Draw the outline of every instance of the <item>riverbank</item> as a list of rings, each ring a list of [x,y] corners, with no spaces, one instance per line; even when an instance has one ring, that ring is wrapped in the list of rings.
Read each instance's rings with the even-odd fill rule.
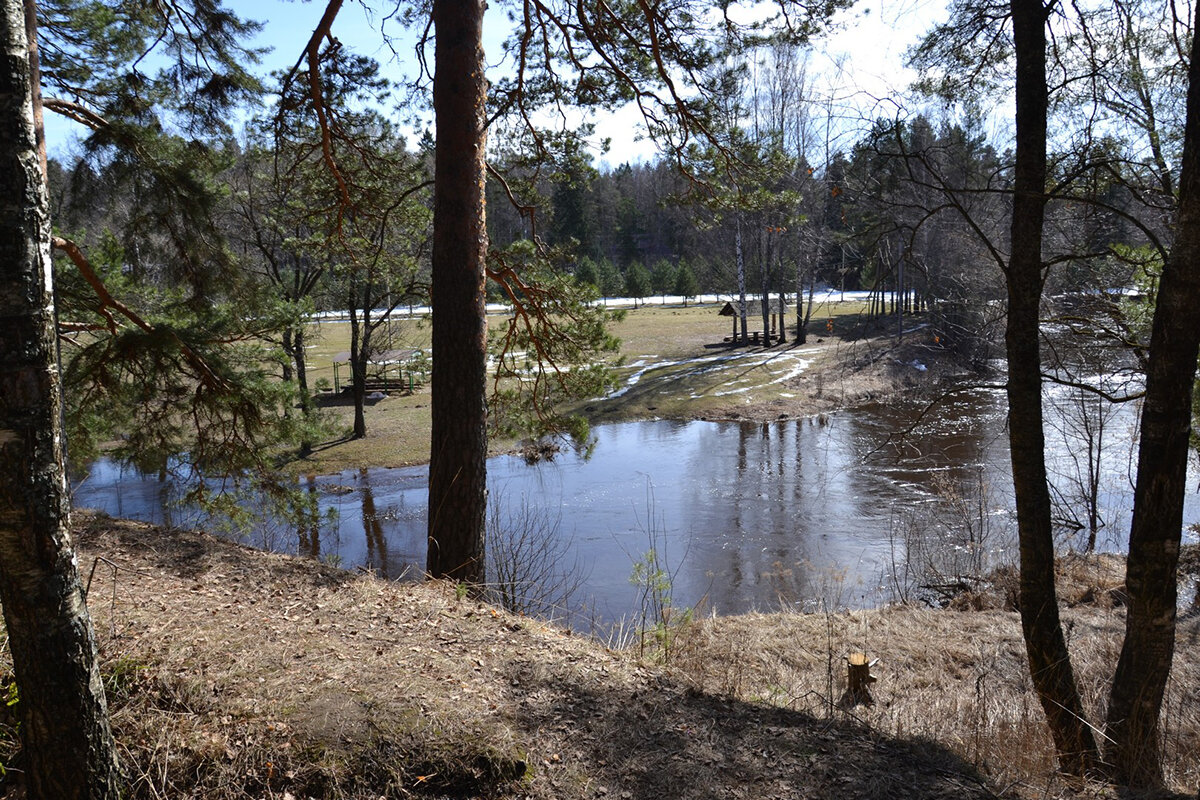
[[[651,302],[627,313],[612,329],[622,343],[615,374],[621,388],[607,397],[577,404],[569,410],[584,416],[593,424],[659,418],[769,421],[783,417],[815,416],[904,392],[931,392],[961,370],[920,316],[909,319],[901,336],[889,320],[885,331],[878,321],[866,319],[864,302],[828,300],[815,309],[806,344],[736,346],[724,340],[731,334],[729,318],[717,315],[721,305],[661,305]],[[331,474],[364,466],[399,467],[427,462],[430,427],[430,398],[428,386],[376,400],[366,410],[368,437],[356,441],[347,437],[354,409],[343,397],[325,395],[322,405],[335,433],[308,457],[291,462],[286,469],[298,474]],[[333,358],[348,337],[346,324],[325,322],[313,332],[320,335],[310,354],[310,380],[333,380]],[[395,340],[407,346],[422,347],[429,330],[420,320],[408,320],[398,326]],[[511,451],[519,444],[509,439],[490,442],[492,455]]]
[[[133,797],[278,798],[480,797],[573,800],[577,798],[1008,798],[1109,797],[1101,786],[1068,787],[1054,776],[1024,666],[1017,615],[1002,608],[965,612],[902,607],[860,612],[757,615],[690,622],[674,629],[667,654],[612,648],[550,624],[508,614],[459,595],[451,585],[391,583],[291,557],[262,553],[205,534],[165,530],[142,524],[80,514],[77,535],[84,577],[94,570],[89,594],[120,753],[134,784]],[[1107,601],[1113,570],[1098,562],[1065,597],[1079,604],[1064,611],[1080,679],[1093,706],[1111,670],[1122,627],[1121,609]],[[1197,621],[1184,622],[1167,707],[1168,774],[1179,790],[1194,787],[1200,774],[1197,763]],[[843,656],[853,650],[875,658],[874,706],[838,707],[845,684]],[[16,796],[19,771],[5,772],[6,796]],[[13,756],[10,717],[5,756]]]

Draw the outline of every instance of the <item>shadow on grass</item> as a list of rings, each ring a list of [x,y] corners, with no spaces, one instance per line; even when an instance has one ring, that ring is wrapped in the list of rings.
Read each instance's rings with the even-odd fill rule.
[[[699,693],[663,680],[638,691],[619,683],[583,685],[558,677],[542,664],[513,662],[511,668],[513,723],[534,741],[546,730],[559,730],[574,751],[555,754],[538,762],[538,754],[531,752],[532,767],[554,782],[561,763],[592,764],[587,779],[594,782],[590,796],[654,800],[669,798],[900,798],[920,800],[936,798],[997,798],[969,763],[934,742],[886,738],[871,731],[846,714],[829,721],[794,711]],[[565,773],[556,780],[570,780]]]

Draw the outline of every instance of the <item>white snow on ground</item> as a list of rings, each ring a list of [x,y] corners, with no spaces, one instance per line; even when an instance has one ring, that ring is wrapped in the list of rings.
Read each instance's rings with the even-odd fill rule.
[[[817,353],[816,349],[810,349],[782,352],[765,352],[733,353],[676,361],[665,361],[649,363],[643,359],[636,363],[637,371],[628,378],[622,388],[607,396],[608,399],[620,397],[632,390],[650,370],[683,365],[691,366],[685,377],[691,377],[718,370],[728,371],[733,369],[746,370],[758,367],[777,366],[789,367],[765,383],[749,379],[727,382],[727,386],[735,387],[744,382],[750,382],[749,385],[714,393],[714,397],[745,392],[756,387],[784,382],[801,374],[812,363],[812,359],[805,357]]]
[[[630,298],[601,298],[592,304],[607,307],[633,307],[635,303],[639,306],[682,305],[684,298],[680,296],[667,295],[665,299],[661,296],[656,295],[636,301]],[[844,301],[865,301],[872,293],[865,291],[850,291],[842,292],[832,289],[818,289],[812,297],[815,304]],[[431,307],[400,305],[392,313],[397,318],[420,318],[431,314]],[[708,304],[730,302],[735,298],[728,294],[709,294],[687,299],[690,304]],[[318,312],[312,315],[312,319],[336,321],[349,319],[349,310],[335,310]],[[487,303],[486,312],[490,315],[505,314],[510,311],[510,305],[499,303]],[[758,294],[748,293],[745,298],[748,306],[759,303]],[[385,313],[386,309],[374,309],[372,315],[377,317]],[[881,294],[886,302],[892,299],[890,291]],[[807,291],[803,298],[808,303]]]
[[[643,375],[650,370],[662,367],[674,366],[685,362],[675,361],[677,362],[665,361],[647,364],[632,375],[626,381],[626,385],[620,389],[607,395],[605,399],[611,399],[621,397],[639,383]]]

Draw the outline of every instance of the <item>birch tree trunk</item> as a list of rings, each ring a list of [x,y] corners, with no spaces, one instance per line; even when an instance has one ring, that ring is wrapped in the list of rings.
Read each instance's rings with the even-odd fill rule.
[[[22,2],[4,0],[0,26],[4,63],[0,79],[0,185],[5,186],[0,217],[0,599],[20,697],[21,735],[27,758],[26,788],[29,798],[61,799],[118,797],[120,780],[101,679],[96,664],[95,645],[69,535],[69,495],[65,472],[61,417],[61,388],[56,339],[47,197],[37,143],[28,41]]]
[[[746,294],[746,280],[741,218],[740,212],[736,217],[735,250],[739,299],[739,312],[742,344],[748,342],[748,328]]]

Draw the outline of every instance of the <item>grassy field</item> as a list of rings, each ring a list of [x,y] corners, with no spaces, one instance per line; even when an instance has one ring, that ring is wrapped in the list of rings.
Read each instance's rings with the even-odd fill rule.
[[[583,402],[573,409],[595,423],[644,418],[773,417],[799,405],[799,413],[823,411],[848,395],[835,380],[820,377],[847,355],[842,346],[862,335],[862,302],[839,302],[815,308],[808,345],[733,347],[724,340],[731,334],[731,319],[718,316],[719,304],[662,305],[652,302],[630,311],[613,328],[622,343],[615,373],[622,387],[610,397]],[[294,472],[326,474],[363,466],[404,466],[428,460],[430,397],[427,385],[410,394],[394,394],[367,407],[368,437],[360,440],[348,439],[354,408],[347,400],[327,392],[321,405],[332,420],[335,433],[308,457],[289,466]],[[335,384],[334,355],[349,348],[349,323],[324,321],[313,325],[308,352],[310,384]],[[390,347],[429,349],[430,322],[411,318],[392,325]],[[504,452],[515,446],[515,441],[493,441],[493,452]],[[761,318],[750,318],[751,330],[761,328]],[[349,375],[344,365],[339,371],[343,386]]]

